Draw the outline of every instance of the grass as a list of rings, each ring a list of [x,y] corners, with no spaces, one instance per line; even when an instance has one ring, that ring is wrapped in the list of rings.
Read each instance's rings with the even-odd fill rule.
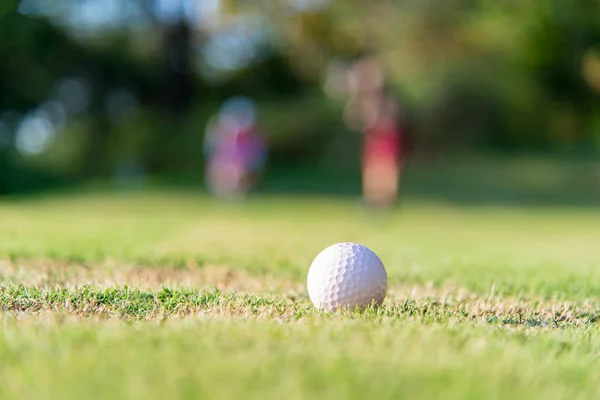
[[[543,333],[501,330],[491,326],[421,324],[399,319],[377,321],[370,319],[331,318],[287,323],[238,319],[216,320],[197,319],[158,323],[149,322],[128,324],[106,321],[76,320],[41,317],[5,321],[0,347],[3,381],[0,392],[3,398],[19,396],[33,398],[55,397],[63,399],[91,397],[96,398],[310,398],[316,396],[327,398],[497,398],[594,398],[598,385],[594,370],[597,364],[598,338],[588,330],[556,330]]]
[[[0,398],[36,399],[283,398],[324,398],[573,399],[594,398],[600,390],[597,368],[600,357],[600,210],[587,202],[519,206],[512,202],[482,202],[478,206],[409,195],[400,209],[385,217],[365,214],[354,198],[318,196],[296,197],[272,194],[241,205],[219,205],[194,192],[151,190],[125,193],[94,192],[0,201]],[[362,312],[322,313],[312,308],[304,287],[308,266],[320,249],[338,241],[356,241],[368,245],[380,255],[388,271],[390,290],[383,307]]]
[[[296,295],[281,296],[229,293],[216,290],[172,289],[164,287],[156,292],[139,290],[128,287],[99,290],[86,286],[73,289],[63,287],[47,288],[28,287],[21,285],[14,287],[4,287],[0,293],[0,302],[3,311],[10,313],[22,313],[55,312],[84,317],[98,316],[119,318],[126,320],[160,320],[173,317],[182,318],[193,316],[225,316],[288,321],[332,316],[314,310],[308,301],[299,301]],[[559,328],[593,326],[600,318],[600,311],[594,307],[552,302],[548,303],[541,302],[529,303],[512,299],[486,300],[474,298],[459,300],[446,299],[440,300],[429,298],[422,300],[406,299],[361,313],[345,312],[346,316],[357,316],[368,319],[403,319],[423,323],[457,323],[494,324],[500,326]]]

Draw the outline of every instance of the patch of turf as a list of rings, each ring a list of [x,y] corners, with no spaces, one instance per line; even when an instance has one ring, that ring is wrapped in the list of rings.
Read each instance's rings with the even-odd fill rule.
[[[528,328],[554,328],[594,326],[600,318],[600,309],[595,307],[543,302],[530,303],[508,299],[494,300],[473,298],[461,301],[430,299],[418,301],[408,299],[401,302],[388,301],[385,306],[360,312],[323,313],[316,311],[305,297],[288,296],[272,294],[266,295],[230,292],[226,293],[216,290],[173,289],[165,288],[155,292],[126,287],[115,287],[101,290],[88,287],[77,288],[55,287],[39,288],[20,285],[12,287],[0,287],[0,310],[11,313],[50,311],[81,316],[100,316],[133,319],[158,319],[170,317],[186,317],[193,316],[206,317],[227,315],[232,316],[278,319],[284,321],[297,320],[303,318],[349,316],[358,317],[366,321],[376,321],[384,319],[405,319],[423,324],[452,322],[456,323],[504,325]]]
[[[367,398],[472,399],[593,398],[600,390],[595,370],[600,354],[600,252],[600,211],[592,207],[526,207],[504,206],[466,207],[409,200],[388,216],[365,215],[354,199],[265,197],[240,205],[220,206],[192,193],[153,192],[121,194],[97,194],[0,202],[0,398],[38,399],[271,398]],[[309,264],[322,248],[339,241],[355,241],[368,245],[380,255],[388,271],[390,290],[383,307],[362,312],[320,313],[311,306],[304,287]]]
[[[391,319],[376,324],[347,318],[304,320],[293,323],[233,319],[219,320],[178,320],[156,323],[97,322],[85,320],[4,317],[0,334],[0,397],[5,398],[107,399],[216,398],[304,399],[317,397],[326,399],[403,398],[450,398],[523,399],[594,398],[600,388],[595,371],[600,344],[598,336],[588,329],[539,331],[498,329],[489,325],[477,326],[466,324],[425,325],[401,319]]]
[[[0,258],[16,261],[25,258],[57,259],[80,264],[103,262],[124,263],[155,267],[222,266],[243,270],[258,276],[268,275],[296,282],[304,282],[308,267],[316,254],[330,244],[342,241],[355,241],[369,246],[380,255],[386,266],[392,284],[431,284],[438,287],[451,283],[482,295],[489,293],[493,285],[499,295],[544,297],[550,299],[581,300],[600,297],[600,253],[594,250],[600,242],[600,211],[593,209],[559,208],[554,209],[484,208],[459,208],[427,203],[408,202],[394,213],[378,218],[365,214],[354,200],[318,198],[303,199],[265,198],[237,206],[216,205],[197,195],[158,192],[147,194],[82,196],[16,203],[0,203]]]

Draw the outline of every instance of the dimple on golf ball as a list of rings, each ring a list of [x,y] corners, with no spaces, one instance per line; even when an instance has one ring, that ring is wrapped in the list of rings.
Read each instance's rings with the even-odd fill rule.
[[[362,309],[372,305],[381,305],[387,293],[387,275],[384,265],[376,254],[368,248],[359,244],[346,242],[332,245],[326,248],[318,254],[312,263],[308,273],[307,286],[310,299],[316,308],[323,310],[331,311],[343,308],[353,309],[357,308]]]

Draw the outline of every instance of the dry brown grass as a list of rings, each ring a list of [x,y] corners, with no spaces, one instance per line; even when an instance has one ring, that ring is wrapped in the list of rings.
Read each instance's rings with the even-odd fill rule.
[[[191,262],[184,268],[164,268],[117,264],[109,262],[87,265],[64,261],[36,260],[5,261],[0,261],[0,293],[2,300],[1,309],[9,314],[24,316],[34,314],[58,313],[78,317],[94,317],[156,320],[166,318],[217,318],[270,319],[284,321],[298,320],[313,315],[314,311],[307,298],[303,282],[296,282],[273,276],[253,276],[243,270],[227,267],[200,267]],[[384,306],[374,314],[383,317],[420,319],[432,322],[440,322],[450,320],[500,324],[504,326],[523,326],[548,329],[564,325],[577,326],[598,322],[600,314],[600,304],[596,299],[574,302],[494,295],[493,287],[488,295],[472,293],[463,288],[448,285],[441,287],[429,285],[392,285]],[[135,291],[133,295],[123,290],[124,285]],[[83,293],[84,286],[91,287],[91,291]]]
[[[108,262],[89,264],[75,263],[68,261],[39,259],[37,260],[0,260],[0,282],[20,284],[39,287],[52,286],[80,287],[86,285],[91,285],[101,288],[105,288],[117,286],[128,286],[148,290],[157,290],[164,286],[173,288],[192,287],[201,289],[206,288],[216,288],[220,290],[251,292],[257,292],[291,290],[301,290],[302,284],[269,275],[253,276],[244,270],[222,266],[204,266],[200,267],[193,261],[189,261],[185,267],[148,267],[126,263]]]

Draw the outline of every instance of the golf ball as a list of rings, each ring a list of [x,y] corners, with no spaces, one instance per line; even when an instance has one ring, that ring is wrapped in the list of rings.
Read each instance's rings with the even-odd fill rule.
[[[387,293],[387,274],[383,264],[377,255],[371,249],[359,244],[346,242],[332,245],[326,248],[318,254],[312,263],[308,273],[307,286],[310,299],[316,308],[324,310],[331,311],[341,308],[347,308],[351,309],[358,308],[363,309],[371,305],[381,305]]]

